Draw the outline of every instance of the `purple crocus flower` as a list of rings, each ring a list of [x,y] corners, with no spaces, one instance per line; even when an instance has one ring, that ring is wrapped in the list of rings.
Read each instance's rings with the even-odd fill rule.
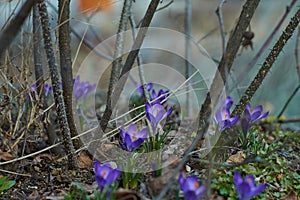
[[[120,169],[116,168],[117,169],[113,169],[109,163],[106,163],[102,165],[100,163],[97,159],[94,163],[94,167],[95,177],[100,190],[102,192],[105,186],[108,185],[112,184],[113,182],[117,180],[121,173]]]
[[[163,106],[159,104],[155,104],[151,106],[149,103],[146,103],[145,109],[146,111],[146,116],[147,118],[150,122],[152,126],[154,134],[156,131],[156,129],[159,123],[170,115],[172,111],[172,106],[166,113],[164,106]]]
[[[227,128],[228,128],[236,124],[238,121],[240,117],[241,116],[230,117],[230,113],[229,109],[224,108],[220,111],[217,111],[214,117],[215,117],[215,121],[216,121],[218,125],[218,129],[220,133],[221,132]]]
[[[240,174],[239,172],[235,172],[234,175],[234,181],[236,189],[239,195],[239,200],[247,200],[256,195],[262,192],[266,189],[267,185],[266,183],[258,186],[256,186],[254,179],[254,177],[250,175],[246,177],[243,179]]]
[[[244,114],[245,118],[242,121],[242,128],[244,132],[248,132],[248,131],[250,128],[252,123],[256,121],[264,118],[268,116],[269,112],[262,113],[263,108],[262,105],[260,105],[254,108],[251,107],[250,104],[247,104],[245,110],[244,109]]]
[[[138,131],[135,124],[131,124],[128,128],[127,133],[122,126],[120,133],[121,138],[120,145],[122,148],[123,149],[131,152],[140,146],[146,139],[148,135],[148,129],[146,128],[142,129],[139,133]]]
[[[44,85],[43,91],[45,94],[45,96],[49,96],[48,95],[52,89],[52,86],[46,83]],[[38,85],[34,84],[32,85],[30,90],[32,91],[30,92],[36,92],[37,90],[37,86]]]
[[[179,181],[180,187],[184,194],[186,200],[199,200],[205,194],[205,190],[206,190],[205,186],[200,186],[198,178],[194,175],[184,178],[183,173],[181,173],[179,179]]]
[[[92,85],[87,81],[88,82],[80,82],[80,79],[78,75],[74,80],[73,78],[74,84],[74,93],[76,100],[80,99],[80,98],[85,96],[87,95],[94,90],[95,90],[96,86],[96,84]]]
[[[136,84],[137,88],[137,89],[140,94],[140,95],[144,96],[144,90],[142,84],[138,83]],[[151,83],[147,83],[146,88],[146,89],[149,93],[151,89],[152,89],[153,85],[153,83],[149,82]]]
[[[251,108],[250,104],[247,104],[244,113],[245,111],[245,115],[248,121],[253,122],[257,120],[263,119],[264,118],[268,116],[269,112],[265,112],[264,114],[261,114],[263,109],[262,105],[260,105],[254,108]]]
[[[163,100],[164,101],[169,95],[168,92],[169,92],[168,90],[164,91],[161,88],[158,92],[157,94],[156,92],[153,88],[152,93],[150,96],[150,99],[153,105],[154,104],[161,104]]]

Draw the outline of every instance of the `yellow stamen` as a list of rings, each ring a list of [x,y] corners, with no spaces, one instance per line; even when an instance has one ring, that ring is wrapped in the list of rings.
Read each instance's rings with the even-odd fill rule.
[[[106,177],[107,173],[105,169],[102,173],[102,176],[105,177]]]
[[[247,178],[247,180],[245,180],[249,183],[252,183],[252,179],[251,178]]]
[[[195,189],[199,187],[199,183],[197,182],[195,182],[193,186],[194,188]]]

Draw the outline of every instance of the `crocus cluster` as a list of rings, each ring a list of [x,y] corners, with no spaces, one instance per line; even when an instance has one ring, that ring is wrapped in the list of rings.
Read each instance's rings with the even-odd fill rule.
[[[236,124],[238,121],[240,117],[238,116],[230,117],[230,107],[232,106],[233,102],[232,98],[229,96],[228,96],[225,101],[222,107],[222,109],[217,111],[214,117],[215,117],[215,120],[218,125],[218,131],[221,132],[227,128],[228,128]]]
[[[260,105],[254,108],[251,107],[250,104],[247,104],[245,109],[244,112],[244,117],[241,122],[243,132],[247,133],[249,130],[252,124],[256,121],[264,118],[268,116],[269,112],[262,113],[263,108],[262,105]]]
[[[166,105],[166,99],[169,95],[169,91],[167,90],[165,91],[161,89],[157,92],[153,88],[153,84],[148,82],[147,87],[147,91],[150,92],[150,103],[147,102],[145,106],[146,116],[149,121],[150,122],[152,127],[152,131],[156,134],[157,126],[172,113],[172,108],[170,108],[166,111],[167,106]],[[144,95],[143,89],[141,85],[140,84],[138,90],[141,95]]]
[[[200,186],[198,178],[194,175],[190,176],[185,178],[183,174],[184,173],[180,173],[179,182],[180,187],[184,194],[185,199],[188,200],[198,200],[202,198],[202,197],[205,193],[206,189],[204,185]]]
[[[161,105],[166,102],[161,102],[166,99],[167,95],[167,91],[160,90],[157,94],[153,88],[153,84],[149,82],[146,86],[148,92],[152,91],[152,97],[150,94],[150,100],[152,99],[154,100],[150,103],[146,103],[145,107],[146,115],[146,116],[150,123],[153,131],[155,134],[158,125],[171,114],[172,110],[172,108],[166,111],[165,106]],[[135,124],[131,124],[126,131],[123,126],[120,131],[121,141],[119,142],[122,149],[126,150],[131,152],[138,148],[146,139],[148,136],[148,130],[149,129],[145,128],[140,131],[138,131],[136,126]],[[138,92],[142,95],[144,95],[144,91],[142,86],[141,84],[137,84],[137,88]]]
[[[74,94],[75,98],[77,101],[81,98],[87,95],[92,92],[92,91],[96,89],[96,84],[91,84],[87,81],[85,82],[81,82],[79,76],[78,76],[73,79],[74,83],[73,81],[74,87],[73,85],[74,90]]]
[[[96,181],[101,192],[102,192],[105,187],[111,184],[115,181],[117,180],[121,173],[120,169],[116,168],[117,169],[113,169],[111,165],[108,163],[106,163],[102,165],[100,163],[97,159],[94,163],[94,169]]]
[[[128,128],[126,132],[123,126],[120,132],[121,139],[120,144],[121,148],[130,152],[131,152],[140,146],[146,139],[148,135],[148,130],[149,129],[145,128],[140,131],[138,131],[136,126],[135,124],[131,124]]]
[[[255,178],[251,175],[248,176],[243,179],[240,174],[239,172],[235,172],[234,175],[234,180],[235,186],[239,196],[239,200],[247,200],[253,197],[262,192],[266,189],[267,185],[266,183],[258,186],[256,186],[254,179]]]

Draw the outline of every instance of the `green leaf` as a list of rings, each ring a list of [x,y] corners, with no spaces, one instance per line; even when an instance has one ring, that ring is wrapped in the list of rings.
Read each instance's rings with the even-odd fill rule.
[[[5,177],[1,177],[0,180],[0,192],[1,192],[10,188],[14,186],[16,183],[14,180],[9,180],[11,181],[6,180],[7,177],[3,176]]]

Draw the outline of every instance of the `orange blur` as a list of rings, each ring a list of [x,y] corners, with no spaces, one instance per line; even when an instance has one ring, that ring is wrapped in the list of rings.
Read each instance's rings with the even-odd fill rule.
[[[104,10],[109,10],[111,8],[112,4],[112,0],[78,0],[78,7],[80,12],[87,14],[97,11]]]

